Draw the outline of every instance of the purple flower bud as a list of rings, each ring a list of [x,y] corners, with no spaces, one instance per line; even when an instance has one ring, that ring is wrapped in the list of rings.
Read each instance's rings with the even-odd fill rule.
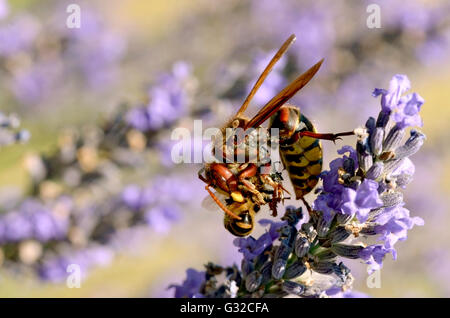
[[[376,122],[374,118],[373,117],[369,117],[369,118],[366,122],[365,127],[367,128],[367,132],[371,135],[374,130],[376,126]]]
[[[279,240],[283,242],[283,244],[290,246],[292,245],[295,239],[295,236],[297,231],[295,227],[290,225],[285,225],[279,229],[280,235]]]
[[[329,237],[331,238],[331,242],[332,244],[341,242],[348,238],[350,235],[350,233],[346,230],[344,226],[339,226],[329,233]]]
[[[248,274],[254,270],[254,268],[253,263],[245,258],[243,258],[241,262],[241,268],[242,274],[244,277],[248,275]]]
[[[407,158],[402,158],[404,159],[393,159],[385,162],[384,165],[384,171],[386,175],[388,175],[395,170],[402,166]]]
[[[317,234],[316,230],[315,230],[313,225],[310,223],[303,223],[301,227],[302,230],[309,239],[311,241],[312,241],[316,238]]]
[[[271,262],[266,262],[259,270],[262,276],[262,279],[261,284],[264,285],[268,283],[272,278],[272,271],[273,263]]]
[[[397,125],[395,125],[389,132],[386,138],[383,143],[382,147],[384,152],[389,152],[394,150],[400,145],[405,134],[405,130],[401,128]]]
[[[309,250],[310,246],[310,243],[306,236],[305,235],[299,232],[299,234],[295,243],[295,249],[294,247],[295,253],[299,258],[300,258],[306,255]]]
[[[374,180],[378,179],[381,175],[383,173],[384,165],[382,162],[375,162],[371,167],[369,170],[367,170],[365,177],[369,179]]]
[[[403,202],[403,194],[400,192],[385,192],[387,193],[383,193],[380,197],[383,202],[383,206],[386,207],[390,207],[395,206]]]
[[[297,260],[297,261],[293,263],[287,268],[285,273],[284,276],[285,279],[292,279],[301,276],[307,269],[307,268],[303,262],[299,260]]]
[[[327,261],[320,261],[318,262],[314,262],[311,264],[311,268],[316,272],[322,274],[330,274],[334,272],[334,269],[335,263]]]
[[[354,176],[355,172],[355,163],[352,158],[345,158],[343,163],[343,167],[346,172],[351,176]]]
[[[278,280],[282,278],[286,270],[287,260],[281,259],[282,258],[275,260],[275,261],[272,268],[272,277],[276,280]]]
[[[346,258],[355,259],[359,258],[359,254],[364,248],[361,246],[342,244],[334,244],[331,246],[331,250],[338,255]]]
[[[413,179],[413,177],[411,175],[407,174],[400,174],[400,175],[396,177],[396,182],[399,187],[403,188],[410,183]]]
[[[378,118],[377,117],[376,127],[384,129],[387,125],[389,121],[390,117],[390,111],[384,111],[384,110],[380,112]]]
[[[292,281],[284,281],[282,285],[282,290],[290,294],[296,295],[297,296],[301,296],[303,293],[305,289],[306,288],[302,285]]]
[[[330,229],[330,225],[331,225],[333,219],[325,220],[325,219],[322,215],[319,219],[317,227],[317,232],[318,236],[322,238],[325,237]]]
[[[284,216],[281,219],[284,221],[288,222],[289,225],[294,226],[298,223],[303,216],[302,209],[301,207],[297,208],[296,208],[293,206],[287,206],[286,209]]]
[[[372,151],[376,156],[380,155],[382,151],[383,140],[384,136],[384,129],[379,127],[375,129],[375,131],[370,136],[370,143]]]
[[[400,159],[403,158],[408,157],[414,154],[420,149],[423,144],[425,139],[425,135],[417,131],[413,130],[412,129],[410,138],[406,141],[405,145],[404,145],[400,147],[395,151],[396,157],[396,158]]]
[[[288,245],[281,242],[281,243],[276,250],[274,260],[281,259],[287,260],[289,257],[292,251],[292,245]]]
[[[342,283],[345,283],[347,280],[348,276],[350,273],[351,272],[349,268],[342,262],[340,262],[338,266],[337,264],[334,269],[334,273],[337,277],[338,276]]]
[[[337,223],[341,224],[345,224],[349,222],[352,219],[353,215],[349,214],[341,213],[337,213],[336,215],[336,219]]]
[[[245,281],[245,285],[246,289],[250,292],[252,292],[256,291],[261,284],[263,276],[257,271],[253,271],[246,277]]]
[[[371,168],[373,164],[373,160],[372,155],[368,154],[365,154],[360,156],[359,161],[360,166],[363,171],[367,171]]]
[[[319,253],[315,254],[315,258],[316,257],[321,261],[327,260],[331,260],[335,259],[337,255],[331,250],[327,248],[323,248]]]

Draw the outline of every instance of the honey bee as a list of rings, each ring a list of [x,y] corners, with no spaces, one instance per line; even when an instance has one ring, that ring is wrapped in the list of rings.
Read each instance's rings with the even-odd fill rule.
[[[288,193],[283,187],[280,181],[274,179],[267,169],[261,170],[272,164],[266,160],[269,154],[257,147],[258,138],[269,136],[269,130],[260,126],[271,117],[269,128],[279,128],[280,155],[284,166],[287,170],[295,191],[296,199],[302,199],[310,211],[309,204],[302,198],[315,187],[322,169],[322,149],[319,139],[335,140],[344,135],[354,134],[352,132],[337,134],[319,134],[311,123],[300,111],[297,107],[285,103],[312,79],[323,63],[323,59],[318,62],[283,89],[275,96],[250,120],[243,115],[253,97],[276,63],[283,55],[295,40],[295,35],[291,35],[284,43],[271,60],[258,79],[235,116],[222,128],[220,137],[214,140],[215,149],[222,149],[219,153],[213,149],[213,154],[217,161],[205,164],[198,174],[200,179],[206,183],[205,188],[215,203],[225,212],[224,225],[229,232],[236,236],[247,236],[253,231],[255,215],[262,206],[268,204],[273,216],[277,216],[277,204],[285,199],[284,192]],[[231,143],[229,137],[225,132],[228,129],[239,130],[244,133],[234,135]],[[235,159],[239,153],[244,160],[240,163],[229,159]],[[219,195],[226,197],[224,201],[219,199]],[[211,188],[217,191],[212,193]]]

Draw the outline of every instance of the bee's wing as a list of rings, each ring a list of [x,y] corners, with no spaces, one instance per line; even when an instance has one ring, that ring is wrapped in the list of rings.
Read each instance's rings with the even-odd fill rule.
[[[302,88],[311,80],[319,69],[324,59],[322,59],[304,73],[298,77],[281,91],[266,104],[246,125],[245,129],[253,127],[258,127],[277,111],[280,107],[284,104]]]
[[[204,208],[206,210],[218,211],[222,211],[220,207],[218,205],[209,194],[202,200],[201,207]],[[226,196],[220,193],[216,192],[214,193],[216,196],[224,205],[226,205],[225,198],[226,200]]]
[[[293,33],[283,44],[271,60],[262,73],[256,82],[240,108],[237,113],[236,116],[242,115],[248,106],[251,100],[268,75],[271,71],[273,67],[277,62],[284,54],[295,40],[296,38]]]

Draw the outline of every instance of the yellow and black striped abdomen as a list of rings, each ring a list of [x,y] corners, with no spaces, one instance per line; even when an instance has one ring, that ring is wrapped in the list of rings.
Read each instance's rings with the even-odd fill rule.
[[[297,132],[306,131],[316,132],[315,128],[309,120],[304,116],[298,113],[299,118],[296,132],[290,139],[283,141],[280,145],[280,156],[283,162],[284,166],[287,170],[295,191],[296,199],[299,199],[313,190],[316,185],[317,185],[322,168],[323,154],[320,140],[315,138],[304,136],[300,138]]]

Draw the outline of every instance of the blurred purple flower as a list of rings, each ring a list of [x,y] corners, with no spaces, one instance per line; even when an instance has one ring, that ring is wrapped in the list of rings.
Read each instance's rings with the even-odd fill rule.
[[[39,277],[44,280],[55,283],[65,281],[70,273],[67,272],[69,265],[73,264],[80,267],[80,272],[82,279],[86,278],[88,271],[95,267],[109,265],[113,259],[115,253],[107,247],[101,246],[91,246],[84,249],[65,252],[60,255],[45,259],[39,267],[38,270]]]
[[[16,16],[13,20],[0,24],[0,57],[10,57],[22,51],[26,51],[32,46],[41,26],[33,17],[26,15]],[[0,12],[2,9],[0,3]]]
[[[157,130],[171,124],[186,114],[189,102],[189,98],[188,93],[184,85],[191,73],[190,66],[184,62],[178,62],[173,65],[172,72],[160,75],[155,85],[150,88],[149,93],[150,102],[145,106],[132,109],[127,115],[128,123],[133,127],[141,131]]]
[[[46,206],[36,200],[28,199],[22,203],[18,209],[0,216],[0,242],[6,243],[9,242],[15,242],[27,239],[35,239],[41,242],[46,242],[52,240],[58,240],[66,237],[68,229],[68,220],[67,215],[57,215],[55,211],[53,211],[51,207]],[[70,205],[65,207],[70,210]]]
[[[424,44],[416,48],[416,54],[418,58],[424,65],[429,67],[434,66],[439,63],[446,59],[449,54],[450,50],[450,29],[449,27],[445,30],[441,31],[441,34],[432,35],[428,36]]]
[[[158,233],[168,233],[171,227],[171,225],[179,219],[182,213],[178,207],[174,205],[173,206],[165,205],[163,206],[158,206],[150,208],[145,214],[145,219],[148,225]]]
[[[170,285],[169,288],[175,288],[175,293],[174,298],[191,298],[193,297],[198,298],[204,297],[200,293],[200,289],[205,280],[205,272],[197,271],[195,269],[189,268],[186,272],[186,278],[181,285]]]
[[[33,64],[29,68],[20,70],[15,73],[12,78],[11,87],[12,90],[17,99],[23,103],[28,104],[35,104],[40,102],[45,99],[48,95],[52,93],[54,88],[62,74],[62,69],[60,64],[56,61]]]
[[[403,3],[400,1],[396,1],[378,0],[376,3],[380,6],[383,13],[383,26],[390,28],[398,27],[402,29],[406,32],[423,32],[433,27],[436,22],[435,15],[431,6],[429,7],[417,0],[413,0]],[[372,4],[374,1],[366,0],[366,4]]]
[[[72,29],[66,34],[69,38],[69,47],[66,51],[70,60],[75,62],[75,66],[80,68],[89,84],[95,88],[101,88],[111,84],[118,78],[118,65],[124,56],[126,49],[126,43],[124,38],[116,32],[109,29],[97,12],[87,9],[83,10],[82,27],[78,29]]]
[[[130,185],[125,187],[125,188],[122,192],[122,200],[126,206],[135,211],[138,211],[143,209],[154,201],[156,199],[152,193],[150,188],[142,188],[136,185]]]
[[[3,243],[20,241],[21,240],[32,237],[33,229],[31,222],[26,216],[22,214],[17,211],[14,211],[2,216],[0,220],[0,232],[1,236],[0,239]]]
[[[279,1],[264,0],[260,1],[252,1],[251,13],[261,30],[264,30],[264,34],[278,40],[285,37],[290,34],[295,33],[301,40],[296,43],[297,49],[294,51],[300,53],[296,57],[301,68],[306,68],[317,62],[318,58],[327,56],[334,44],[335,38],[335,27],[333,23],[333,10],[330,10],[329,5],[315,1],[302,2],[294,1]],[[266,17],[270,17],[269,21]]]

